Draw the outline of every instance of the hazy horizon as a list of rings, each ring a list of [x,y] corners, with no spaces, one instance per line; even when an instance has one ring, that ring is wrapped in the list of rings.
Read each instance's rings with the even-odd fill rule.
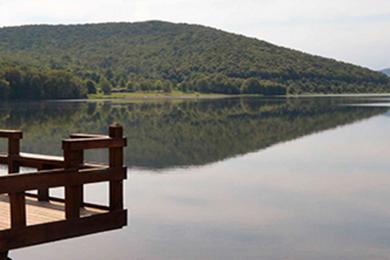
[[[239,2],[215,0],[208,1],[202,0],[195,2],[187,0],[173,0],[162,2],[155,0],[140,1],[114,0],[80,1],[72,0],[65,2],[59,2],[47,0],[22,0],[8,1],[0,0],[0,27],[39,24],[74,24],[120,22],[138,22],[156,20],[178,23],[198,24],[267,41],[277,45],[358,65],[376,70],[380,70],[390,67],[390,36],[390,10],[390,1],[382,0],[373,1],[365,0],[322,1],[318,0],[262,0],[258,1],[250,0],[244,0]]]

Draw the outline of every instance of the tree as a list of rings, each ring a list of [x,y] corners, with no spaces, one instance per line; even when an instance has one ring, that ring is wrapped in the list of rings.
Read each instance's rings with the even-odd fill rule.
[[[259,82],[261,86],[261,88],[262,94],[267,95],[285,95],[287,92],[287,88],[280,84],[267,80],[263,80]]]
[[[10,91],[10,85],[8,81],[1,79],[0,80],[0,99],[8,99]]]
[[[136,92],[138,89],[138,87],[136,83],[132,81],[128,81],[127,86],[127,91],[132,92]]]
[[[16,66],[5,66],[0,68],[0,77],[3,93],[1,94],[2,98],[15,99],[59,99],[82,98],[86,97],[86,87],[77,76],[65,70],[41,69],[39,70],[35,68]]]
[[[241,88],[241,93],[248,94],[262,94],[261,87],[261,86],[258,80],[254,78],[248,78],[242,83]]]
[[[162,91],[166,93],[168,93],[172,92],[173,87],[171,83],[168,81],[167,81],[163,83],[162,87]]]
[[[89,79],[86,83],[87,90],[88,94],[96,94],[97,90],[94,82],[90,80]]]
[[[106,79],[102,79],[99,84],[99,87],[104,94],[107,95],[111,94],[112,88],[112,86],[110,82]]]

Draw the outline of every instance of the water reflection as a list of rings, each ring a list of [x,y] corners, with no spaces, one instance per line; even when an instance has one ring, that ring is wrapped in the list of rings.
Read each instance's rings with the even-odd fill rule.
[[[10,254],[16,259],[179,259],[386,259],[390,254],[389,209],[388,205],[390,176],[388,172],[390,148],[388,137],[390,130],[390,114],[385,107],[367,107],[367,103],[385,101],[368,99],[306,98],[302,99],[259,99],[139,103],[108,102],[31,104],[25,107],[16,105],[0,106],[2,118],[1,125],[21,127],[27,131],[25,149],[40,152],[58,152],[59,148],[48,150],[52,144],[42,138],[34,144],[34,139],[44,135],[58,139],[68,134],[67,127],[74,131],[104,131],[107,123],[114,119],[123,122],[128,130],[129,144],[127,163],[149,169],[130,169],[131,176],[126,183],[126,204],[130,211],[129,225],[126,229],[17,250]],[[92,194],[92,199],[105,200],[97,192]],[[204,165],[183,169],[173,166]],[[163,168],[165,174],[152,174]],[[347,105],[357,103],[365,105],[357,107]]]
[[[203,165],[260,150],[278,143],[357,121],[385,112],[385,108],[380,107],[369,109],[353,106],[342,106],[342,104],[371,102],[375,99],[328,98],[274,99],[246,98],[240,99],[207,100],[197,101],[151,102],[57,102],[23,103],[0,104],[0,127],[5,128],[16,128],[24,130],[23,151],[51,154],[61,154],[60,140],[72,132],[105,132],[107,125],[115,121],[120,122],[124,125],[129,145],[126,155],[126,164],[130,167],[157,169]],[[96,153],[88,155],[89,159],[101,161],[106,155]]]

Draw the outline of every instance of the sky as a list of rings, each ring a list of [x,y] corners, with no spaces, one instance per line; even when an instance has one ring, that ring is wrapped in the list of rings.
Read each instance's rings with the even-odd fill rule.
[[[141,0],[68,0],[64,1],[46,0],[0,0],[0,26],[9,26],[31,24],[66,24],[112,22],[132,22],[152,20],[160,20],[174,22],[200,24],[264,40],[279,45],[318,55],[324,56],[378,70],[390,66],[390,0],[238,0]]]

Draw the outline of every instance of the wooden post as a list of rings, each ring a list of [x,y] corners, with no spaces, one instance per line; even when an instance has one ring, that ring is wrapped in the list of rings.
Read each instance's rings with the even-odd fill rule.
[[[6,252],[0,252],[0,260],[11,260],[8,256],[8,251],[4,251]]]
[[[66,219],[74,219],[80,217],[80,208],[83,203],[83,187],[80,185],[74,185],[67,184],[65,187],[65,211]],[[69,175],[77,174],[81,164],[83,163],[83,150],[71,150],[68,143],[65,140],[63,143],[64,159],[65,169],[70,169],[74,170]]]
[[[110,181],[109,186],[109,197],[110,209],[111,211],[118,210],[123,210],[123,181]],[[116,148],[109,148],[109,166],[115,168],[119,168],[123,167],[123,147]],[[109,128],[109,136],[114,139],[118,138],[119,139],[123,139],[123,127],[117,123],[113,123]]]
[[[13,173],[18,173],[20,169],[19,162],[18,164],[17,160],[20,154],[20,139],[22,139],[22,134],[21,131],[19,135],[13,135],[8,138],[8,171],[10,174]]]
[[[11,227],[14,228],[22,227],[26,226],[26,213],[25,196],[24,192],[19,192],[17,193],[11,193],[9,194],[11,214]],[[20,153],[20,141],[22,138],[22,132],[18,131],[14,131],[16,132],[8,138],[8,174],[17,174],[20,170],[20,166],[18,160]]]
[[[39,189],[38,192],[38,201],[44,201],[48,202],[49,200],[50,195],[49,190],[50,189]],[[40,168],[39,166],[38,171],[45,170],[47,170],[51,168],[46,166],[48,165],[40,165]]]

